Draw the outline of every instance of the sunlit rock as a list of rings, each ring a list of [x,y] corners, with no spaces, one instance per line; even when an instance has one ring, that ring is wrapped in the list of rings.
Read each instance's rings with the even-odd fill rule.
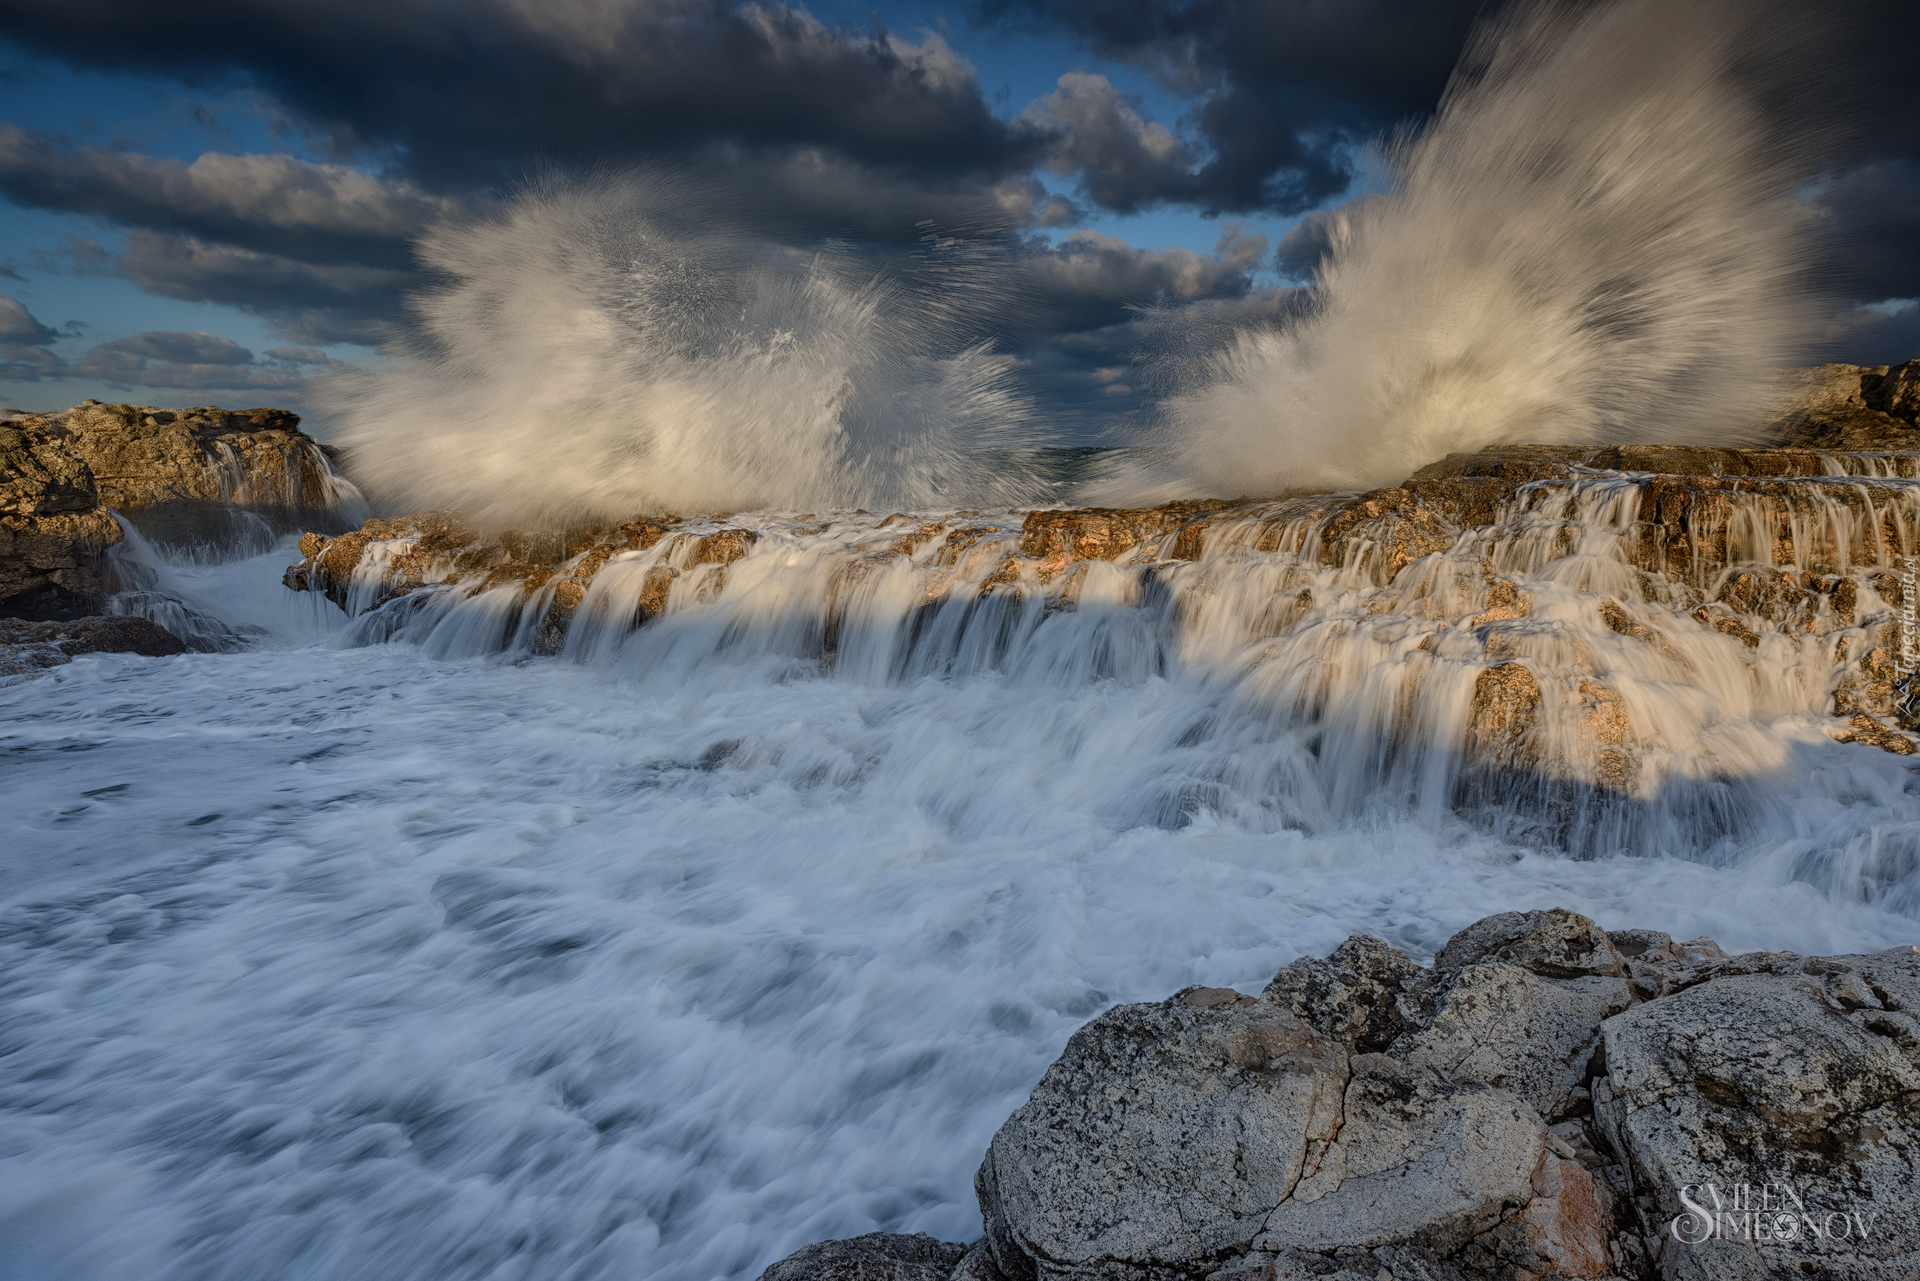
[[[970,1247],[879,1235],[811,1246],[769,1269],[766,1281],[884,1277],[912,1281],[999,1281],[1076,1277],[1125,1281],[1427,1278],[1431,1281],[1536,1281],[1641,1277],[1686,1281],[1829,1275],[1893,1281],[1920,1267],[1920,1232],[1911,1220],[1920,1168],[1920,950],[1816,959],[1775,952],[1728,957],[1709,938],[1680,943],[1654,930],[1604,931],[1586,917],[1556,909],[1488,917],[1455,935],[1428,970],[1378,938],[1352,937],[1327,959],[1303,958],[1282,969],[1257,1001],[1229,988],[1191,988],[1160,1004],[1119,1006],[1088,1023],[996,1136],[976,1179],[985,1236]]]

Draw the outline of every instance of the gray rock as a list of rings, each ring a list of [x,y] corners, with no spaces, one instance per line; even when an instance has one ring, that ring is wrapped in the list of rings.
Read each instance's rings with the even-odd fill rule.
[[[1394,1003],[1408,982],[1424,972],[1408,955],[1376,937],[1351,936],[1327,958],[1301,958],[1279,971],[1263,992],[1262,999],[1292,1011],[1298,1017],[1327,1036],[1342,1040],[1361,1053],[1383,1050],[1404,1028]]]
[[[968,1253],[968,1246],[940,1241],[925,1234],[872,1233],[854,1238],[811,1244],[773,1264],[761,1274],[760,1281],[949,1281]]]
[[[1380,1281],[1510,1281],[1633,1277],[1691,1281],[1818,1275],[1886,1281],[1920,1275],[1920,950],[1825,958],[1766,952],[1729,958],[1708,939],[1679,943],[1655,931],[1603,932],[1588,919],[1560,910],[1492,916],[1455,936],[1429,971],[1376,938],[1353,938],[1325,960],[1301,959],[1280,971],[1259,1001],[1227,988],[1192,988],[1161,1004],[1120,1007],[1087,1024],[996,1137],[975,1179],[987,1237],[954,1260],[940,1281],[1024,1281],[1070,1277],[1122,1281]],[[931,1281],[934,1276],[874,1270],[903,1265],[887,1250],[817,1256],[869,1271],[769,1273],[777,1281],[829,1276]],[[1713,1208],[1749,1238],[1681,1240]],[[1763,1210],[1770,1226],[1789,1209],[1795,1241],[1750,1240]]]
[[[1355,1061],[1355,1073],[1344,1100],[1344,1125],[1316,1171],[1271,1213],[1255,1247],[1275,1251],[1327,1251],[1343,1246],[1376,1246],[1408,1241],[1454,1247],[1494,1227],[1507,1207],[1528,1202],[1547,1136],[1538,1114],[1511,1093],[1475,1083],[1445,1083],[1428,1073],[1406,1071],[1385,1056],[1367,1055]]]
[[[1720,971],[1729,958],[1713,939],[1702,937],[1681,944],[1660,931],[1628,930],[1608,932],[1608,939],[1622,958],[1635,996],[1643,1000],[1657,999],[1705,980]]]
[[[1487,917],[1454,935],[1435,958],[1436,969],[1454,969],[1485,961],[1505,961],[1547,978],[1576,978],[1591,975],[1617,977],[1625,971],[1605,931],[1588,918],[1560,908],[1545,911],[1509,912]]]
[[[31,675],[43,669],[67,663],[75,656],[91,653],[130,653],[150,657],[161,657],[184,653],[190,648],[178,636],[148,619],[128,616],[90,616],[63,622],[0,618],[0,682]]]
[[[1202,988],[1158,1004],[1116,1007],[1077,1032],[1029,1099],[996,1134],[976,1182],[996,1263],[1009,1277],[1068,1274],[1098,1266],[1116,1275],[1151,1276],[1191,1272],[1201,1263],[1243,1252],[1304,1175],[1311,1175],[1339,1126],[1349,1055],[1285,1010],[1222,990]]]
[[[994,1260],[990,1244],[983,1238],[967,1248],[966,1253],[950,1275],[947,1281],[1006,1281],[1005,1274],[1001,1272]]]
[[[1625,978],[1593,975],[1569,979],[1544,978],[1515,964],[1491,961],[1437,974],[1430,1022],[1394,1040],[1388,1052],[1405,1066],[1430,1068],[1446,1079],[1461,1082],[1480,1082],[1511,1090],[1545,1118],[1559,1118],[1576,1109],[1576,1093],[1588,1079],[1603,1020],[1628,1008],[1632,996]]]
[[[1637,1191],[1651,1209],[1643,1226],[1662,1277],[1681,1279],[1784,1277],[1912,1278],[1920,1268],[1920,1049],[1920,951],[1905,949],[1869,957],[1794,958],[1782,953],[1739,957],[1708,981],[1617,1015],[1604,1024],[1608,1077],[1595,1092],[1596,1114],[1611,1142],[1629,1157]]]

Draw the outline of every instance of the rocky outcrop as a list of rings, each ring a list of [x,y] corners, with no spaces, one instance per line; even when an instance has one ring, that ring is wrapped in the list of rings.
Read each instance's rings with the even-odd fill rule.
[[[924,578],[923,601],[1032,592],[1065,607],[1102,562],[1145,570],[1140,591],[1157,590],[1190,567],[1274,555],[1294,568],[1274,580],[1270,625],[1276,632],[1314,608],[1310,571],[1333,570],[1349,588],[1377,593],[1367,608],[1446,624],[1447,662],[1461,661],[1458,628],[1472,631],[1480,667],[1459,744],[1477,767],[1527,773],[1547,784],[1576,781],[1631,794],[1641,774],[1629,704],[1584,655],[1587,642],[1575,637],[1543,659],[1541,648],[1558,624],[1529,623],[1534,605],[1518,571],[1494,572],[1495,559],[1519,560],[1525,572],[1583,552],[1581,537],[1608,527],[1604,557],[1631,572],[1594,601],[1595,616],[1610,631],[1645,644],[1688,680],[1693,632],[1717,633],[1752,651],[1776,635],[1796,646],[1837,636],[1813,661],[1833,666],[1831,736],[1908,755],[1916,750],[1896,687],[1892,617],[1903,589],[1892,559],[1912,549],[1920,523],[1920,454],[1655,446],[1571,447],[1518,444],[1447,456],[1392,486],[1362,494],[1291,495],[1283,499],[1028,512],[1018,529],[896,516],[848,524],[859,547],[822,589],[823,659],[833,661],[842,599],[903,558]],[[288,586],[325,591],[353,614],[429,589],[468,596],[510,588],[517,619],[505,634],[541,652],[557,652],[600,571],[623,553],[666,547],[650,560],[629,620],[635,627],[724,591],[728,567],[757,547],[762,531],[715,518],[644,517],[623,525],[482,537],[443,512],[368,522],[353,534],[306,539]]]
[[[0,618],[0,680],[26,675],[69,662],[78,655],[93,653],[127,653],[150,657],[163,657],[188,652],[189,646],[172,632],[145,618],[118,616],[95,616],[61,622]]]
[[[913,1235],[874,1233],[846,1240],[823,1242],[806,1247],[764,1272],[764,1281],[950,1281],[968,1251],[967,1247],[939,1241],[923,1233]]]
[[[1727,956],[1708,939],[1681,944],[1653,930],[1605,932],[1589,919],[1560,909],[1492,916],[1459,933],[1425,969],[1380,939],[1356,936],[1330,955],[1286,966],[1257,998],[1230,989],[1190,988],[1161,1003],[1116,1007],[1086,1025],[994,1139],[976,1178],[984,1235],[974,1247],[903,1246],[918,1272],[849,1269],[842,1261],[922,1239],[876,1236],[803,1250],[764,1274],[778,1281],[864,1275],[979,1281],[1082,1277],[1121,1281],[1267,1281],[1311,1277],[1502,1281],[1607,1278],[1913,1277],[1920,1266],[1920,948],[1857,957]]]
[[[273,408],[227,411],[212,407],[176,409],[88,402],[48,419],[62,433],[62,446],[92,471],[102,504],[128,517],[150,541],[182,545],[230,542],[254,521],[279,534],[309,527],[334,528],[343,487],[319,444],[299,429],[299,416]]]
[[[298,430],[295,415],[265,408],[236,414],[212,408],[176,410],[88,402],[63,414],[17,415],[0,422],[0,614],[42,619],[78,618],[98,609],[111,588],[105,552],[123,539],[113,512],[126,517],[148,537],[164,543],[227,543],[259,532],[274,536],[308,527],[331,528],[357,504],[357,494],[333,470],[317,443]]]
[[[754,530],[737,527],[678,532],[678,516],[642,516],[618,525],[569,527],[558,531],[511,531],[495,536],[482,535],[448,512],[423,512],[396,518],[367,520],[360,529],[333,537],[309,532],[299,542],[303,560],[288,568],[283,581],[293,590],[323,592],[349,614],[367,612],[431,586],[472,596],[504,587],[514,591],[516,608],[539,608],[535,646],[544,653],[559,652],[572,619],[595,577],[615,554],[650,549],[671,536],[668,562],[650,569],[635,624],[665,611],[667,592],[681,573],[704,565],[723,569],[745,556],[761,536]]]
[[[1893,366],[1863,366],[1832,364],[1791,372],[1793,399],[1775,426],[1776,432],[1790,445],[1823,450],[1920,450],[1920,359]]]
[[[1229,508],[1233,504],[1217,501],[1177,502],[1149,509],[1114,509],[1038,510],[1028,513],[1023,525],[1019,552],[1033,561],[1036,577],[1043,583],[1051,580],[1076,561],[1113,560],[1135,549],[1155,547],[1164,539],[1192,522],[1196,516]]]
[[[84,615],[104,598],[103,557],[107,548],[121,541],[121,530],[99,501],[97,485],[89,467],[66,449],[64,435],[55,424],[38,417],[19,417],[0,423],[0,614],[43,619]]]

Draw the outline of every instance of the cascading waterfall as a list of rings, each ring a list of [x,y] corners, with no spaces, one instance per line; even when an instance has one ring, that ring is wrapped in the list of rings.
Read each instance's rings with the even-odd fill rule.
[[[1352,539],[1334,564],[1320,554],[1330,509],[1349,496],[1306,497],[1234,509],[1206,523],[1199,546],[1174,560],[1171,533],[1121,558],[1052,566],[1023,553],[1020,513],[801,517],[762,514],[684,521],[648,549],[617,552],[592,579],[565,635],[564,656],[652,688],[669,688],[713,666],[882,687],[959,678],[1059,689],[1164,685],[1176,690],[1144,724],[1124,825],[1180,826],[1202,818],[1254,831],[1324,830],[1383,807],[1437,819],[1454,807],[1473,811],[1509,835],[1580,855],[1674,853],[1710,860],[1738,859],[1741,844],[1796,823],[1779,781],[1824,746],[1833,700],[1861,682],[1860,657],[1886,641],[1888,565],[1920,542],[1920,486],[1911,457],[1827,456],[1822,477],[1765,479],[1707,493],[1683,556],[1650,540],[1646,474],[1597,472],[1523,484],[1490,524],[1460,533],[1444,551],[1401,566],[1378,540]],[[491,586],[458,571],[451,551],[420,573],[412,536],[370,544],[348,584],[346,645],[406,639],[438,658],[541,651],[556,589],[591,552],[559,564],[544,587]],[[1808,873],[1910,911],[1920,904],[1920,884],[1898,859],[1879,872]],[[1526,703],[1523,726],[1497,725],[1499,696],[1485,681],[1512,669]],[[703,563],[702,547],[730,529],[747,531],[738,560]],[[391,601],[393,566],[404,559],[427,584]]]

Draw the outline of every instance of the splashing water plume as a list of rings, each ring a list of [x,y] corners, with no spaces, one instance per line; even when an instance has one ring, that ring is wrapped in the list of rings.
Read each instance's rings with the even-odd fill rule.
[[[1747,444],[1777,394],[1771,372],[1790,359],[1810,313],[1798,245],[1802,214],[1791,197],[1810,138],[1783,139],[1762,111],[1759,65],[1807,69],[1811,40],[1788,55],[1777,31],[1758,41],[1759,15],[1719,3],[1679,6],[1629,0],[1584,13],[1550,3],[1480,29],[1430,125],[1383,148],[1392,188],[1340,210],[1302,315],[1282,329],[1246,331],[1185,371],[1163,414],[1179,458],[1144,487],[1180,494],[1224,494],[1391,483],[1424,461],[1502,441]]]
[[[1018,481],[978,465],[977,454],[1015,442],[1029,412],[976,323],[993,296],[979,246],[931,237],[927,253],[904,273],[876,275],[843,250],[798,255],[737,232],[691,225],[713,196],[674,178],[631,174],[530,186],[495,216],[435,229],[419,248],[443,282],[414,301],[419,327],[410,359],[333,385],[330,398],[342,440],[381,501],[402,507],[449,506],[484,525],[627,516],[639,510],[896,505],[934,501],[1017,501],[1029,496]]]

